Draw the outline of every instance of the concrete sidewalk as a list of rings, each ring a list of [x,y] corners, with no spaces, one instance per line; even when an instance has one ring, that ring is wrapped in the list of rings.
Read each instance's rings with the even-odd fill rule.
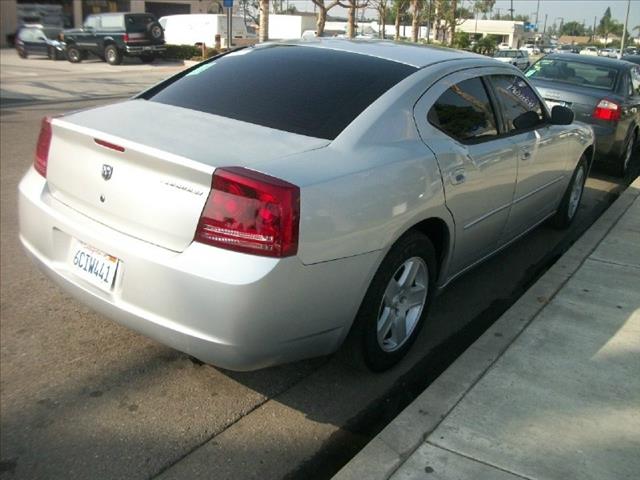
[[[554,479],[609,480],[638,478],[640,466],[640,181],[636,180],[626,191],[563,257],[481,337],[409,406],[333,478],[340,479],[439,479],[446,480],[519,479]]]

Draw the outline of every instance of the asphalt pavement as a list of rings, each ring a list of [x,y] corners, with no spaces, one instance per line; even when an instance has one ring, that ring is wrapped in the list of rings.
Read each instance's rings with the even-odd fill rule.
[[[34,98],[2,104],[0,115],[0,474],[4,478],[253,478],[266,479],[327,478],[334,474],[474,341],[598,218],[628,183],[599,173],[589,179],[576,223],[567,233],[543,226],[451,285],[433,304],[430,317],[408,357],[399,366],[381,375],[355,371],[346,366],[338,355],[247,373],[229,372],[193,361],[187,356],[145,338],[114,323],[69,298],[34,268],[22,251],[17,238],[16,186],[21,176],[31,164],[41,116],[103,104],[106,99],[74,101],[66,80],[56,80],[63,91],[60,103],[38,103],[38,91],[25,90]],[[148,72],[111,74],[109,80],[123,96],[159,81],[153,69]],[[101,75],[69,71],[61,75],[83,84],[87,97],[101,91]],[[19,75],[6,82],[2,76],[2,93],[21,84]],[[49,75],[27,59],[40,77]],[[114,68],[104,64],[91,68]]]
[[[13,49],[0,49],[0,99],[3,107],[26,104],[76,101],[80,99],[115,98],[133,95],[195,63],[190,61],[166,61],[158,59],[151,63],[145,64],[136,58],[125,57],[122,65],[112,66],[95,57],[91,57],[78,64],[73,64],[65,60],[52,61],[43,56],[32,56],[27,59],[20,58]]]

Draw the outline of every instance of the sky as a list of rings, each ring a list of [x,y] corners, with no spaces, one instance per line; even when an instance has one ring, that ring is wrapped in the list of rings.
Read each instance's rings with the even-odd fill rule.
[[[546,13],[548,27],[554,23],[560,25],[560,17],[564,17],[563,22],[574,21],[583,22],[587,25],[593,25],[594,17],[599,21],[608,5],[611,9],[612,17],[620,22],[624,21],[628,0],[539,0],[540,7],[539,14],[539,29],[543,28]],[[513,0],[514,14],[529,15],[533,22],[538,0]],[[635,25],[640,25],[640,0],[631,0],[630,5],[629,23],[628,28],[632,29]],[[300,11],[313,11],[313,5],[311,1],[301,0],[289,0],[289,4],[294,4]],[[496,0],[494,12],[499,10],[501,14],[507,13],[510,6],[510,0]],[[330,14],[345,16],[344,10],[338,7],[334,10],[330,10]],[[468,7],[473,4],[473,0],[458,0],[459,4]],[[370,10],[367,13],[370,18],[378,18],[374,11]]]
[[[545,17],[547,13],[547,27],[555,22],[559,25],[560,17],[564,17],[564,23],[571,21],[585,22],[586,25],[593,25],[594,17],[599,21],[607,7],[611,7],[612,18],[620,22],[624,22],[628,0],[540,0],[539,27],[542,28]],[[513,0],[513,7],[516,14],[528,15],[533,20],[535,16],[538,0]],[[630,5],[629,21],[628,28],[632,29],[635,25],[640,25],[640,0],[631,0]],[[494,7],[495,12],[499,7],[501,13],[508,13],[510,0],[497,0]]]

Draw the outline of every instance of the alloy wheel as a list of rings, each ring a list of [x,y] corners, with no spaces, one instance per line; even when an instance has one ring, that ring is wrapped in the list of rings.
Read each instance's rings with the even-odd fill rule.
[[[379,310],[377,324],[377,336],[378,344],[384,352],[392,352],[400,348],[411,336],[417,325],[426,302],[429,283],[428,267],[421,257],[410,257],[396,271],[389,281],[384,293]]]
[[[584,187],[585,179],[585,169],[583,165],[581,165],[576,173],[572,187],[569,199],[567,214],[569,219],[573,218],[579,206]]]

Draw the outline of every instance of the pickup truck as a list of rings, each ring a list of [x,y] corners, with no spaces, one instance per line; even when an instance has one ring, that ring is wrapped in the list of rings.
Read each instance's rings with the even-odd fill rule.
[[[138,57],[144,62],[152,62],[157,55],[165,50],[164,31],[153,15],[146,13],[123,13],[111,13],[88,15],[82,28],[65,30],[62,33],[65,44],[66,58],[73,63],[77,63],[87,58],[89,54],[93,54],[113,65],[121,64],[124,56]]]

